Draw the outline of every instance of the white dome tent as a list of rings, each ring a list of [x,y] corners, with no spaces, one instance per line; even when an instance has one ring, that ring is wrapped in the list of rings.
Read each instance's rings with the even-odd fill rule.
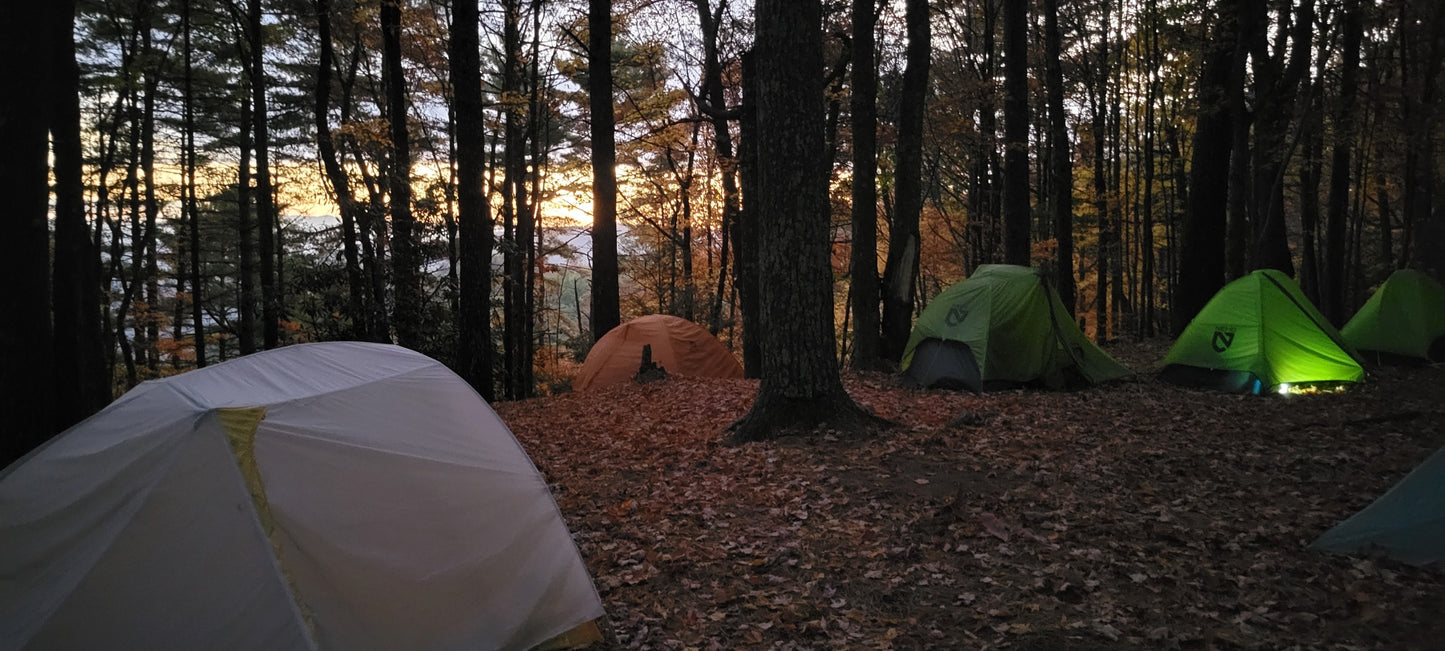
[[[0,473],[0,648],[388,649],[525,649],[586,626],[603,614],[601,603],[545,481],[502,421],[463,380],[429,357],[401,348],[364,342],[289,346],[138,386],[108,407]]]

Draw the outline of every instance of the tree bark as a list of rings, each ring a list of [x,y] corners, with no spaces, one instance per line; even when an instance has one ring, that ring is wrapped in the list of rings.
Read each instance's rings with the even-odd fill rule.
[[[406,78],[402,63],[401,42],[401,0],[382,0],[380,15],[383,51],[383,77],[391,142],[388,185],[390,193],[390,211],[392,222],[392,249],[394,306],[393,321],[398,345],[418,350],[424,344],[421,332],[423,309],[420,267],[421,262],[411,205],[411,162],[408,127]]]
[[[51,422],[51,306],[49,291],[48,179],[47,138],[54,48],[60,46],[52,32],[35,26],[50,24],[49,16],[57,7],[48,3],[0,2],[0,83],[8,90],[0,95],[0,173],[0,196],[5,197],[7,209],[0,213],[6,231],[0,263],[0,271],[9,286],[0,295],[0,350],[0,413],[5,414],[5,426],[0,437],[0,468],[21,456],[54,434]]]
[[[1326,210],[1325,258],[1321,278],[1321,312],[1337,327],[1342,326],[1349,314],[1345,302],[1345,262],[1349,245],[1347,227],[1351,172],[1352,143],[1357,135],[1354,130],[1361,44],[1363,27],[1358,0],[1344,0],[1342,57],[1340,84],[1340,92],[1334,113],[1329,195]]]
[[[1030,262],[1030,226],[1031,216],[1029,190],[1028,136],[1029,128],[1027,42],[1027,3],[1019,1],[1004,2],[1005,97],[1004,108],[1005,127],[1004,196],[1004,259],[1007,264],[1028,266]]]
[[[53,173],[55,178],[55,240],[53,288],[56,419],[54,429],[58,432],[96,412],[110,400],[109,379],[106,374],[101,326],[99,257],[92,241],[85,213],[79,94],[80,79],[73,34],[76,2],[63,0],[52,5],[51,39],[54,46],[54,111],[50,130],[54,151]]]
[[[923,200],[922,175],[922,145],[931,53],[930,12],[927,0],[907,0],[905,17],[908,37],[905,68],[900,101],[900,112],[896,150],[895,218],[891,229],[883,283],[882,340],[881,355],[895,364],[900,360],[912,327],[915,288],[914,283],[919,269],[919,223]]]
[[[364,340],[379,340],[371,325],[373,321],[369,316],[366,297],[366,283],[363,277],[357,241],[357,223],[359,208],[351,187],[350,179],[340,163],[329,119],[332,73],[335,55],[331,32],[331,13],[330,0],[313,0],[318,22],[319,52],[313,117],[315,125],[318,151],[340,215],[342,240],[348,288],[348,307],[352,322],[352,336]]]
[[[743,204],[734,223],[733,237],[734,247],[734,286],[737,291],[743,335],[743,364],[745,377],[752,379],[762,377],[762,356],[761,339],[763,327],[760,321],[758,251],[762,201],[760,147],[761,127],[759,123],[756,55],[750,52],[742,55],[743,108],[740,120],[739,177]]]
[[[732,425],[731,442],[745,442],[775,437],[790,430],[813,430],[823,425],[854,425],[866,418],[846,394],[838,374],[833,324],[832,275],[830,264],[830,219],[823,125],[823,63],[819,0],[758,0],[756,34],[760,178],[761,186],[758,254],[761,276],[789,280],[760,285],[761,332],[748,334],[761,337],[763,372],[758,394],[749,413]]]
[[[854,321],[851,366],[855,369],[871,370],[880,368],[880,302],[877,263],[877,73],[875,57],[875,0],[852,0],[853,35],[850,106],[853,137],[852,157],[850,278],[851,284],[851,305]]]
[[[459,233],[459,291],[460,309],[457,363],[461,376],[488,401],[494,400],[490,306],[493,236],[493,224],[485,186],[485,164],[486,152],[485,115],[481,80],[479,7],[476,0],[461,0],[454,4],[449,55],[454,96],[454,110],[457,135],[457,214]]]
[[[1051,169],[1050,202],[1056,245],[1055,285],[1061,300],[1071,316],[1075,313],[1076,299],[1076,286],[1074,274],[1073,211],[1073,160],[1064,103],[1064,85],[1061,62],[1061,38],[1058,22],[1058,0],[1045,0],[1045,49],[1050,149],[1049,164]]]
[[[250,46],[249,73],[251,81],[253,132],[255,156],[255,195],[257,238],[261,299],[263,348],[271,349],[280,345],[281,304],[275,269],[277,251],[275,238],[276,210],[274,204],[270,165],[269,117],[267,98],[267,84],[264,59],[265,35],[262,26],[262,9],[260,0],[249,0],[249,29]]]
[[[1228,166],[1233,120],[1230,109],[1231,99],[1241,88],[1244,58],[1238,50],[1238,18],[1241,0],[1219,0],[1212,32],[1211,46],[1205,54],[1198,87],[1199,98],[1181,248],[1179,282],[1171,309],[1172,327],[1177,336],[1224,283],[1225,269],[1225,205],[1228,189]]]
[[[611,17],[611,0],[589,0],[588,84],[591,125],[593,180],[593,205],[592,334],[595,342],[620,323],[620,298],[617,244],[614,110],[611,58],[612,46]]]

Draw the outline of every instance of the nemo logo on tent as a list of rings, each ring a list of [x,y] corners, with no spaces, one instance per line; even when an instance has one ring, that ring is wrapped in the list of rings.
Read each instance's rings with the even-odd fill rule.
[[[968,310],[966,306],[959,304],[951,307],[945,317],[945,324],[949,327],[954,327],[964,322],[968,314]]]
[[[1231,346],[1235,335],[1234,331],[1215,330],[1213,334],[1211,345],[1214,351],[1221,353]]]

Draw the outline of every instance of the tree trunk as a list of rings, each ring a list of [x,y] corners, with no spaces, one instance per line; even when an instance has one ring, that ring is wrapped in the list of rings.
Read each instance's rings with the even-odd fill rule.
[[[407,348],[420,349],[424,344],[421,331],[423,314],[422,290],[420,270],[421,262],[411,205],[411,161],[409,143],[406,81],[401,52],[401,0],[382,0],[380,15],[383,51],[383,77],[391,142],[388,186],[390,193],[390,211],[392,222],[392,248],[394,307],[392,321],[396,331],[397,343]]]
[[[824,424],[851,426],[866,418],[846,394],[838,374],[833,324],[832,275],[830,264],[830,213],[823,127],[823,65],[819,0],[758,0],[756,34],[760,178],[761,184],[758,254],[761,276],[790,280],[760,285],[761,332],[748,333],[761,339],[763,370],[759,391],[750,412],[731,426],[731,442],[744,442],[772,438],[791,430],[813,431]]]
[[[53,287],[56,418],[54,430],[62,430],[96,412],[110,400],[109,379],[105,372],[100,306],[99,257],[91,239],[85,212],[79,94],[79,74],[73,36],[75,1],[54,2],[50,27],[54,53],[54,110],[50,131],[54,148],[55,206],[55,242]]]
[[[1233,97],[1241,91],[1244,57],[1238,50],[1238,19],[1241,0],[1219,0],[1209,49],[1205,54],[1198,87],[1199,101],[1197,111],[1180,259],[1179,281],[1171,311],[1172,327],[1177,336],[1224,283],[1225,269],[1225,212],[1228,189],[1228,167],[1233,119],[1230,109]]]
[[[889,247],[884,274],[881,355],[895,364],[900,360],[911,331],[915,293],[914,283],[919,267],[919,223],[923,200],[922,177],[922,144],[931,52],[930,13],[927,0],[907,0],[906,17],[908,40],[905,69],[900,100],[900,111],[896,149],[895,216],[890,232]]]
[[[239,291],[238,298],[238,320],[236,325],[240,355],[246,355],[256,352],[255,333],[255,266],[256,256],[252,230],[251,147],[252,124],[251,117],[252,108],[248,98],[243,98],[239,148],[240,156],[237,175],[237,215]]]
[[[1058,22],[1057,0],[1045,0],[1045,49],[1048,111],[1050,124],[1050,164],[1051,171],[1050,200],[1056,244],[1055,284],[1061,300],[1070,315],[1074,315],[1076,303],[1076,286],[1074,274],[1073,211],[1073,162],[1064,103],[1064,85],[1061,62],[1061,38]]]
[[[593,183],[593,205],[592,334],[595,342],[620,323],[620,299],[617,245],[614,110],[611,58],[612,47],[611,0],[589,0],[588,87],[591,124]]]
[[[723,203],[717,290],[710,309],[708,324],[710,333],[716,335],[722,327],[722,309],[725,285],[728,275],[729,233],[738,218],[740,206],[737,176],[738,162],[735,156],[726,110],[722,71],[718,50],[719,25],[727,5],[726,0],[720,2],[715,14],[710,13],[708,0],[696,0],[702,32],[704,51],[704,74],[701,97],[706,98],[707,108],[703,112],[710,117],[714,136],[714,149],[720,168]]]
[[[1007,264],[1028,266],[1030,262],[1030,218],[1028,143],[1029,121],[1028,93],[1027,34],[1028,23],[1027,3],[1018,1],[1004,2],[1005,94],[1004,111],[1005,124],[1004,199],[1004,259]]]
[[[6,231],[0,263],[0,272],[7,281],[7,289],[0,296],[0,354],[0,413],[5,414],[5,425],[0,436],[0,468],[47,440],[55,431],[51,423],[51,388],[52,358],[49,284],[48,181],[47,134],[50,122],[53,52],[60,47],[57,33],[36,26],[51,24],[50,17],[62,3],[0,2],[0,83],[8,90],[0,95],[0,173],[0,196],[5,197],[7,209],[0,214]]]
[[[1289,247],[1285,207],[1284,177],[1303,127],[1292,129],[1293,114],[1301,107],[1300,84],[1309,67],[1315,16],[1313,0],[1305,0],[1295,10],[1292,26],[1288,21],[1292,15],[1287,7],[1281,10],[1278,30],[1289,34],[1290,49],[1287,61],[1281,69],[1278,56],[1271,57],[1264,46],[1266,30],[1262,24],[1253,30],[1256,89],[1256,105],[1254,163],[1254,207],[1250,214],[1256,220],[1254,268],[1273,268],[1295,276],[1292,254]]]
[[[265,35],[262,26],[262,9],[260,0],[249,0],[249,25],[248,32],[250,43],[249,73],[251,81],[253,130],[255,157],[255,197],[257,237],[261,298],[263,348],[270,349],[280,346],[280,303],[275,271],[276,246],[274,226],[277,220],[274,202],[269,160],[269,118],[267,99],[267,84],[264,59]]]
[[[1356,111],[1362,25],[1358,0],[1344,0],[1342,59],[1340,93],[1334,115],[1329,195],[1326,210],[1325,255],[1320,287],[1322,314],[1338,327],[1342,326],[1349,313],[1344,299],[1347,279],[1345,275],[1348,240],[1347,227],[1351,170],[1352,141],[1357,135],[1353,127]]]
[[[352,321],[352,336],[364,340],[379,339],[371,327],[372,320],[367,315],[366,285],[362,273],[357,241],[358,236],[356,223],[359,210],[348,176],[339,160],[329,121],[330,99],[332,88],[331,78],[335,56],[331,33],[331,15],[330,0],[313,0],[318,22],[319,53],[313,114],[316,131],[318,151],[340,215],[342,240],[348,288],[348,308]]]
[[[875,57],[875,0],[852,0],[853,37],[850,105],[853,139],[852,156],[850,281],[851,285],[851,305],[854,322],[852,368],[870,370],[880,368],[880,302],[877,263],[877,73]]]
[[[756,54],[746,53],[742,56],[743,108],[740,124],[739,170],[743,204],[734,223],[734,286],[737,290],[743,334],[743,364],[745,377],[752,379],[762,377],[762,355],[761,340],[763,328],[760,319],[758,253],[762,204],[760,141],[762,128],[759,122]]]
[[[485,184],[486,133],[480,62],[479,11],[476,0],[463,0],[454,5],[449,55],[454,93],[454,110],[457,133],[457,174],[458,180],[457,213],[460,240],[459,269],[460,310],[457,361],[459,374],[489,402],[495,398],[492,367],[493,357],[491,334],[490,304],[493,238],[493,224]]]

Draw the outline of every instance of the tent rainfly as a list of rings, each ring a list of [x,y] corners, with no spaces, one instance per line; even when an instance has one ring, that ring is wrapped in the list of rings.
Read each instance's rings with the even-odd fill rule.
[[[1445,564],[1445,449],[1440,449],[1373,503],[1331,529],[1310,545],[1311,549],[1340,554],[1377,554],[1416,566]]]
[[[671,374],[700,377],[729,378],[743,378],[743,369],[731,352],[704,328],[683,318],[667,315],[648,315],[623,323],[606,333],[590,350],[573,384],[573,389],[578,391],[627,382],[637,375],[641,363],[643,345],[651,346],[652,361]]]
[[[603,608],[545,480],[501,420],[469,385],[433,359],[399,347],[349,342],[295,345],[140,385],[109,406],[0,472],[0,648],[229,649],[518,649],[594,633]]]
[[[901,364],[904,372],[924,386],[979,390],[1032,385],[1057,388],[1090,384],[1128,377],[1133,374],[1086,338],[1062,304],[1054,288],[1039,271],[1016,265],[981,265],[971,277],[944,290],[921,313],[905,348]]]
[[[1343,338],[1362,353],[1372,353],[1379,357],[1391,356],[1440,362],[1445,361],[1445,287],[1428,276],[1416,270],[1404,269],[1395,271],[1357,312],[1341,330]]]
[[[1160,379],[1183,385],[1216,389],[1227,392],[1258,393],[1299,385],[1351,383],[1362,379],[1364,374],[1352,348],[1299,290],[1293,280],[1277,270],[1261,269],[1236,280],[1219,290],[1189,323],[1161,362]]]

